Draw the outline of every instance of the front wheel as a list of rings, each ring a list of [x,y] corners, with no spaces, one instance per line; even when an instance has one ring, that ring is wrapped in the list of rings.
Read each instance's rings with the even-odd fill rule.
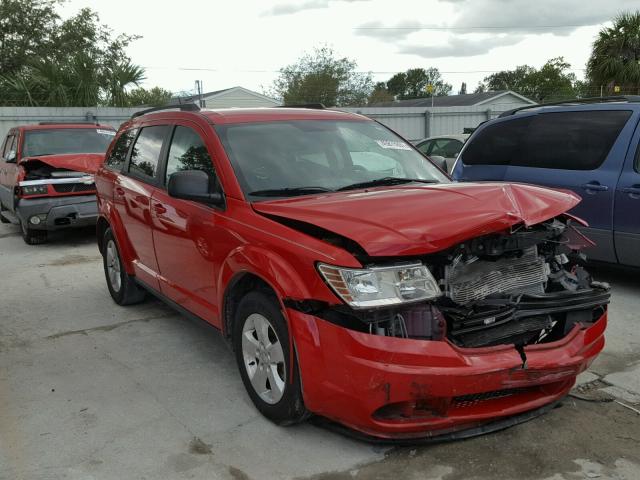
[[[29,228],[24,221],[20,220],[20,225],[21,229],[22,237],[25,243],[29,245],[35,245],[42,244],[47,242],[47,234],[46,230],[37,230]]]
[[[277,424],[284,425],[300,422],[308,415],[303,402],[298,366],[295,355],[291,359],[287,326],[276,298],[272,295],[258,291],[249,293],[240,301],[234,318],[233,343],[237,362],[244,385],[256,408],[266,417]]]

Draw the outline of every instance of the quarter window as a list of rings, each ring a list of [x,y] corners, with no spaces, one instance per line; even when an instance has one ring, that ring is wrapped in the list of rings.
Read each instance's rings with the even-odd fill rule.
[[[478,133],[465,150],[463,156],[463,163],[467,165],[504,165],[571,170],[595,170],[602,165],[622,129],[631,115],[630,111],[621,110],[601,111],[589,111],[544,113],[493,124]]]
[[[174,173],[179,171],[194,170],[200,170],[205,171],[212,179],[215,175],[215,173],[211,158],[201,138],[193,129],[181,126],[177,126],[174,133],[168,157],[165,180],[168,181],[169,176]]]
[[[150,126],[142,129],[136,141],[133,146],[130,159],[129,172],[145,177],[154,178],[156,174],[160,155],[168,127],[166,126]]]
[[[105,163],[108,168],[114,170],[121,170],[125,162],[128,151],[137,132],[137,129],[131,129],[122,133],[111,150],[110,154]]]

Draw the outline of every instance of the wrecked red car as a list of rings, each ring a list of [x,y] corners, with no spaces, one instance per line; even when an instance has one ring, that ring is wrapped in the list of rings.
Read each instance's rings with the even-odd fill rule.
[[[581,201],[575,194],[526,185],[495,183],[455,183],[403,139],[381,125],[360,115],[322,109],[286,108],[201,111],[192,105],[141,113],[121,127],[96,178],[100,216],[96,229],[108,288],[116,304],[139,303],[148,291],[188,316],[207,321],[231,340],[242,380],[257,409],[277,424],[291,424],[314,414],[372,438],[397,441],[458,438],[494,430],[531,419],[556,405],[603,348],[610,288],[593,280],[585,269],[582,248],[592,244],[573,227],[581,221],[565,213]]]
[[[0,150],[0,220],[4,223],[20,224],[23,238],[27,244],[38,244],[46,241],[48,231],[96,224],[97,210],[93,175],[104,160],[104,154],[116,131],[110,126],[92,124],[46,123],[15,127],[9,131]]]

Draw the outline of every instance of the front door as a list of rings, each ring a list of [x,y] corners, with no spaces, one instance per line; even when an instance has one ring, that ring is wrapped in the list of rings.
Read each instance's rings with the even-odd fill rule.
[[[5,209],[14,210],[14,189],[17,184],[18,179],[17,156],[17,135],[11,132],[7,136],[4,142],[0,148],[0,200]],[[12,161],[7,161],[11,154],[14,157]]]
[[[152,199],[153,237],[158,265],[161,276],[161,291],[169,298],[198,316],[219,327],[219,311],[216,305],[216,257],[219,235],[216,223],[218,216],[214,208],[200,203],[170,197],[165,188],[157,188]],[[177,125],[174,130],[168,150],[166,166],[163,173],[165,187],[171,174],[178,171],[193,170],[203,170],[209,174],[212,184],[216,181],[212,157],[203,140],[203,133],[197,126]]]

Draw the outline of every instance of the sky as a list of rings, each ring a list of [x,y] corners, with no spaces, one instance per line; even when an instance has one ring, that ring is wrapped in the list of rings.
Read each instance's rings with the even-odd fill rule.
[[[174,92],[193,91],[196,80],[202,80],[205,91],[241,86],[261,93],[268,91],[280,68],[296,61],[300,56],[318,46],[329,45],[340,56],[356,60],[359,71],[372,72],[375,81],[385,81],[397,72],[412,68],[437,67],[456,93],[464,81],[470,91],[489,73],[525,64],[540,67],[550,58],[562,56],[571,64],[578,78],[583,78],[592,43],[600,29],[621,11],[638,9],[638,0],[372,0],[234,0],[181,0],[177,2],[142,0],[68,0],[59,11],[64,19],[86,6],[99,13],[100,19],[117,33],[136,34],[142,36],[127,49],[132,61],[146,69],[145,87],[160,86]]]

